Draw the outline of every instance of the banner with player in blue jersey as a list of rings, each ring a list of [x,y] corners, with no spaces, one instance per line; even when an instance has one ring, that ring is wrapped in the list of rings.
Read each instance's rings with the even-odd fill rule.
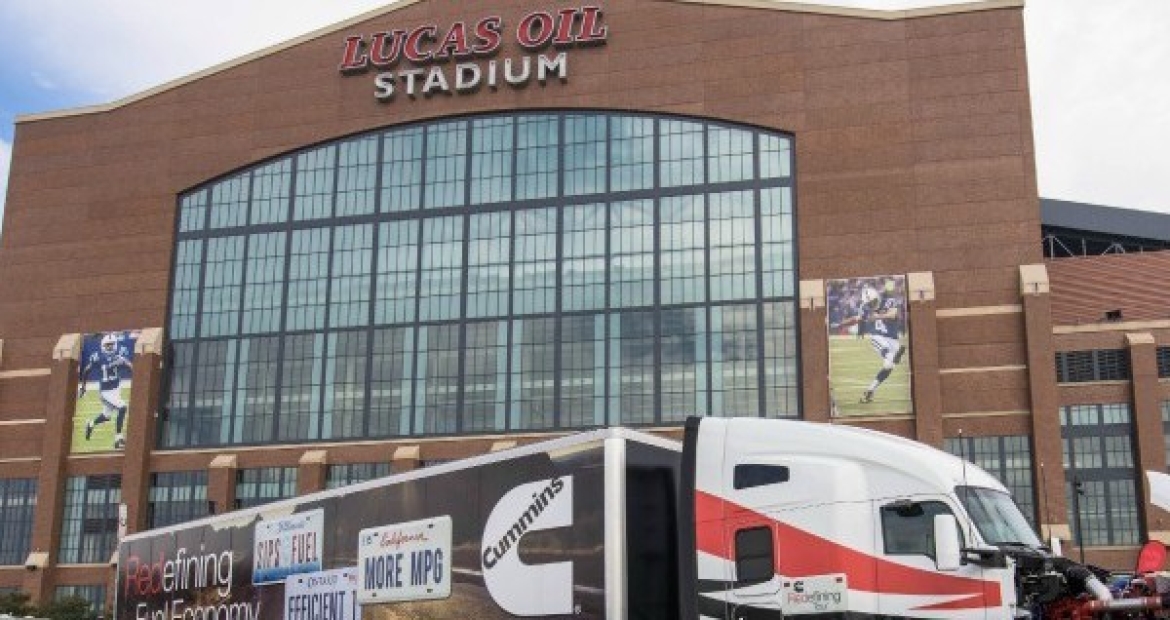
[[[910,344],[904,275],[827,280],[826,301],[828,320],[829,374],[833,416],[908,414],[913,412],[910,365]]]
[[[137,329],[87,334],[83,335],[71,447],[71,453],[101,452],[124,449],[132,379],[132,367],[135,345],[140,333]]]

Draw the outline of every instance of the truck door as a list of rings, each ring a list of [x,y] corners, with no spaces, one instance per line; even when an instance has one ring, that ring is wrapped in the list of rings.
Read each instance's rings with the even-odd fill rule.
[[[916,497],[888,502],[879,506],[877,514],[880,537],[878,549],[881,553],[877,575],[876,591],[881,616],[932,617],[929,612],[937,612],[939,617],[968,619],[973,620],[986,618],[990,607],[998,603],[998,586],[985,580],[984,569],[971,563],[965,564],[952,571],[940,571],[934,557],[934,515],[955,513],[943,498]],[[964,539],[959,541],[960,548],[970,546]],[[960,530],[960,539],[966,535]]]
[[[759,518],[728,520],[726,532],[727,548],[731,550],[732,562],[727,565],[729,572],[726,582],[728,587],[727,606],[728,619],[736,620],[773,620],[779,617],[779,598],[780,583],[776,573],[776,534],[774,524],[760,522]]]

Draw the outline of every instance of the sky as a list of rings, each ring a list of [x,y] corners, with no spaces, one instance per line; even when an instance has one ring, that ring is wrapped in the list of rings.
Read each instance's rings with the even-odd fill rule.
[[[1170,0],[1026,0],[1025,21],[1039,190],[1042,197],[1170,213],[1170,95]],[[0,0],[0,213],[6,198],[15,116],[110,102],[386,5],[381,0]],[[805,0],[809,3],[880,9],[906,9],[925,5],[956,4],[962,0]]]

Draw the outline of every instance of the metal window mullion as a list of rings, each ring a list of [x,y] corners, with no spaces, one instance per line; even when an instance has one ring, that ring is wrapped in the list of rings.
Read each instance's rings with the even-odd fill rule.
[[[328,244],[328,257],[326,263],[324,314],[322,318],[321,332],[326,334],[331,330],[332,308],[332,290],[334,259],[336,245],[335,241],[339,234],[339,226],[335,221],[329,225]],[[334,151],[332,194],[330,198],[330,220],[336,217],[337,201],[340,173],[340,155],[344,143],[335,145]],[[324,387],[324,374],[320,378]],[[319,416],[323,410],[319,409]]]
[[[704,337],[706,350],[706,362],[704,371],[706,375],[706,409],[707,415],[715,415],[714,400],[715,385],[714,378],[715,372],[714,329],[712,284],[711,247],[711,216],[710,195],[709,191],[700,193],[703,203],[703,251],[704,277],[703,281],[705,305],[704,309],[705,329]]]
[[[513,345],[515,314],[516,279],[515,275],[516,263],[516,246],[518,242],[516,211],[511,211],[509,215],[508,225],[509,249],[507,304],[504,321],[506,333],[505,344],[504,391],[505,414],[504,419],[504,429],[496,430],[510,430],[511,424],[512,389],[513,353]]]
[[[563,205],[555,207],[554,241],[556,259],[554,277],[555,289],[553,315],[553,328],[554,334],[553,349],[553,428],[562,428],[562,382],[564,378],[563,373],[563,322],[564,318],[562,296],[563,284],[564,246],[563,240],[564,228],[564,211],[565,207]]]
[[[411,390],[409,408],[404,414],[408,417],[409,435],[414,436],[420,434],[420,429],[414,427],[417,417],[416,411],[419,401],[419,392],[426,387],[418,381],[419,361],[419,344],[421,331],[426,328],[421,322],[422,290],[424,258],[425,226],[427,219],[422,215],[425,211],[427,188],[426,178],[427,168],[429,126],[423,126],[420,149],[418,214],[415,227],[416,257],[414,303],[415,303],[413,325],[407,328],[413,329],[413,351],[405,352],[410,355],[411,375]]]
[[[366,334],[365,369],[363,392],[362,420],[361,425],[363,437],[369,437],[372,414],[372,389],[374,370],[373,356],[376,328],[376,310],[378,297],[379,251],[381,240],[382,221],[374,221],[372,225],[371,240],[370,280],[368,286],[367,322],[364,330]],[[382,213],[382,176],[385,163],[385,134],[379,132],[376,146],[374,180],[374,214],[379,217]]]
[[[612,413],[609,409],[611,391],[610,378],[611,374],[610,363],[611,362],[609,324],[611,301],[610,303],[611,271],[610,261],[611,257],[610,214],[612,207],[612,186],[613,168],[611,164],[613,131],[612,126],[616,120],[614,114],[606,114],[602,116],[605,122],[605,151],[606,155],[605,178],[605,191],[600,202],[603,209],[603,247],[602,251],[603,279],[602,289],[603,293],[602,306],[600,312],[602,319],[602,384],[601,397],[603,401],[602,405],[607,426],[612,418]],[[598,369],[592,368],[594,374]]]
[[[329,353],[330,338],[333,334],[331,323],[332,313],[332,292],[334,277],[334,259],[336,254],[337,238],[341,233],[341,227],[332,226],[329,233],[328,254],[325,279],[325,310],[322,322],[322,327],[319,333],[323,338],[322,351],[322,365],[316,378],[320,387],[317,402],[318,407],[316,413],[317,420],[318,436],[308,438],[320,440],[325,435],[324,431],[325,397],[327,391],[325,383],[331,361]]]
[[[513,206],[517,199],[519,192],[520,176],[519,171],[519,141],[520,135],[519,128],[521,115],[517,115],[512,118],[510,125],[511,131],[510,166],[509,169],[509,195]]]
[[[757,366],[758,416],[768,418],[768,383],[766,349],[766,341],[769,336],[765,320],[764,303],[765,294],[763,257],[764,253],[763,214],[763,196],[760,183],[760,131],[751,132],[752,140],[752,179],[756,185],[752,192],[754,200],[754,209],[753,213],[755,238],[754,246],[755,252],[755,273],[757,317],[756,333],[757,337]]]
[[[466,383],[465,379],[467,352],[467,331],[469,296],[468,286],[470,265],[471,215],[470,211],[459,217],[462,222],[461,264],[459,301],[460,309],[457,317],[458,325],[457,386],[455,414],[455,434],[461,434],[463,430],[464,405],[466,398]],[[470,121],[463,121],[466,125],[466,137],[464,143],[465,160],[464,165],[464,205],[470,208],[471,196],[472,157],[471,153],[474,136],[474,126]]]
[[[293,259],[294,221],[297,178],[299,174],[298,158],[292,157],[290,163],[290,188],[285,223],[286,223],[284,272],[281,284],[281,300],[275,375],[273,383],[273,414],[268,435],[269,441],[278,438],[277,430],[282,418],[283,380],[283,370],[288,326],[290,278]]]
[[[652,279],[653,285],[651,314],[653,321],[652,337],[653,341],[653,367],[652,371],[653,409],[652,415],[654,424],[660,423],[662,419],[662,388],[663,384],[662,373],[662,362],[663,316],[661,298],[662,294],[661,289],[661,199],[651,199],[651,230],[653,254],[652,261]]]
[[[654,285],[652,302],[654,321],[654,367],[653,371],[654,409],[654,423],[662,423],[662,405],[663,373],[662,346],[664,317],[662,307],[662,220],[661,212],[663,208],[662,197],[658,196],[652,199],[653,210],[652,215],[653,279]],[[657,176],[660,162],[659,141],[656,130],[654,145],[655,188],[659,185]],[[704,129],[703,138],[703,152],[706,153],[706,133]],[[704,168],[704,179],[707,179],[707,172]],[[704,167],[707,160],[704,156]],[[656,120],[655,125],[657,130],[658,124]]]
[[[603,260],[604,270],[603,305],[601,312],[603,319],[602,331],[603,363],[603,385],[602,394],[606,425],[610,423],[613,413],[610,409],[611,396],[613,389],[611,378],[611,350],[610,325],[613,312],[611,306],[611,257],[613,245],[611,235],[611,213],[613,206],[612,201],[605,200],[603,213],[604,223],[602,231],[604,249]]]

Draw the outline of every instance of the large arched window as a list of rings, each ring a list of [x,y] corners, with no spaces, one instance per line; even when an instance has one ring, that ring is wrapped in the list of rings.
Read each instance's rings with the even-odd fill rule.
[[[607,112],[565,111],[482,115],[388,128],[309,148],[221,178],[180,196],[168,331],[171,347],[165,415],[160,426],[160,445],[167,448],[630,425],[676,424],[688,415],[795,417],[798,401],[791,139],[783,134],[699,119]]]

